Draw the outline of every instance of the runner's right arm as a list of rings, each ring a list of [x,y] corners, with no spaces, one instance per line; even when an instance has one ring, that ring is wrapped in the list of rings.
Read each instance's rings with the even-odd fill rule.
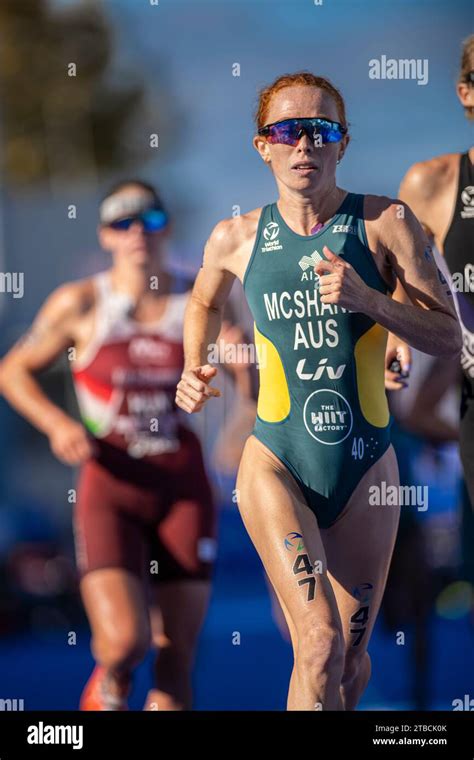
[[[34,375],[51,365],[58,356],[74,343],[74,323],[80,314],[82,306],[82,299],[79,284],[65,284],[52,293],[41,308],[31,328],[25,336],[16,343],[3,359],[0,365],[0,389],[11,406],[40,431],[48,436],[52,450],[59,459],[67,464],[76,465],[88,458],[92,452],[92,446],[82,425],[72,418],[46,396]]]
[[[221,329],[223,309],[231,290],[235,277],[225,266],[226,255],[230,252],[232,234],[228,233],[233,220],[224,220],[217,224],[205,246],[203,261],[194,285],[186,310],[184,328],[184,370],[177,387],[176,402],[178,406],[189,413],[200,411],[208,397],[221,395],[219,390],[209,385],[210,380],[215,377],[217,370],[208,363],[208,346],[215,344]]]

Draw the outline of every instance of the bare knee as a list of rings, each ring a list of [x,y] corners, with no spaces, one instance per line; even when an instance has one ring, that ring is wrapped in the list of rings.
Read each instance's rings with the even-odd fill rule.
[[[105,635],[95,636],[93,640],[93,650],[96,657],[99,662],[106,667],[112,670],[130,670],[137,666],[144,658],[150,646],[150,641],[148,632],[138,631],[132,627],[128,629],[118,626],[116,630]]]
[[[302,632],[298,632],[298,647],[296,657],[296,666],[304,673],[311,678],[317,678],[322,675],[329,676],[337,676],[341,677],[344,663],[344,645],[342,633],[336,627],[329,625],[312,625],[306,627]]]

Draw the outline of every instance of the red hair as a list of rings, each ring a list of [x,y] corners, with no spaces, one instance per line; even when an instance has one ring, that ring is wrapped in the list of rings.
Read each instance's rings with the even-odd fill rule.
[[[280,76],[271,84],[260,90],[258,99],[258,103],[255,115],[255,119],[257,130],[265,125],[272,98],[278,92],[286,87],[299,85],[316,87],[325,91],[334,99],[337,107],[339,119],[342,125],[347,128],[347,124],[344,100],[339,90],[326,78],[317,76],[307,71],[302,71],[292,74],[285,74]]]
[[[460,71],[458,81],[458,83],[465,82],[467,81],[467,76],[474,68],[474,35],[471,35],[464,41],[462,50]],[[474,120],[474,107],[470,106],[464,107],[465,114],[469,120]]]

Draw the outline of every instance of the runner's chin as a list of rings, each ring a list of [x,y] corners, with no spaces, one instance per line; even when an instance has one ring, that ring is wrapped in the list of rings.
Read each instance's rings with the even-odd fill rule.
[[[129,256],[132,261],[136,263],[145,263],[149,261],[151,254],[145,245],[138,245],[132,248],[129,252]]]

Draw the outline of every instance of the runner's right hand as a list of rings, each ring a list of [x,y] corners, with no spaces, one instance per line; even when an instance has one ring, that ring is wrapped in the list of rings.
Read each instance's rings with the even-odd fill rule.
[[[94,448],[86,430],[82,424],[72,419],[67,418],[55,423],[54,428],[49,435],[50,447],[57,458],[62,462],[72,466],[76,466],[82,464],[92,456]]]
[[[217,374],[217,369],[208,364],[188,369],[183,371],[180,382],[178,383],[175,401],[180,408],[189,413],[197,412],[201,410],[205,402],[212,396],[219,397],[221,394],[219,390],[209,385],[210,380]]]

